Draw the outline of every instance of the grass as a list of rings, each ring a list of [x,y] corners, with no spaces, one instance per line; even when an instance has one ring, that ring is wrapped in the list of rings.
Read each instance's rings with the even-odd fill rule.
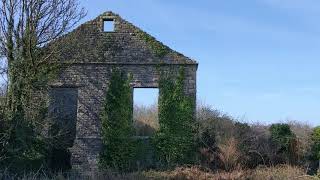
[[[303,168],[287,165],[281,165],[283,166],[271,167],[261,167],[251,170],[245,170],[239,169],[228,172],[224,171],[218,171],[214,172],[208,169],[197,166],[187,167],[178,167],[173,170],[169,171],[158,171],[154,170],[137,172],[122,174],[109,171],[97,173],[78,174],[74,173],[70,173],[66,174],[58,173],[51,176],[44,173],[39,173],[28,174],[20,178],[22,180],[35,180],[39,179],[50,180],[103,180],[145,180],[149,179],[154,180],[295,180],[293,179],[302,180],[320,180],[320,178],[313,176],[309,176]],[[4,179],[9,180],[14,179],[18,179],[17,177],[6,174],[0,174],[0,179]]]

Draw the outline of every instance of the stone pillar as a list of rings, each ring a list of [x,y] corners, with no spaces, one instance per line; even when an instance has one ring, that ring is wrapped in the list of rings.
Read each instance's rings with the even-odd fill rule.
[[[72,148],[70,148],[71,156],[71,165],[74,170],[87,171],[94,171],[98,170],[98,162],[99,154],[101,150],[102,146],[101,132],[100,111],[101,106],[103,102],[103,95],[102,91],[97,89],[92,86],[88,85],[79,89],[78,108],[78,112],[76,128],[76,137]]]

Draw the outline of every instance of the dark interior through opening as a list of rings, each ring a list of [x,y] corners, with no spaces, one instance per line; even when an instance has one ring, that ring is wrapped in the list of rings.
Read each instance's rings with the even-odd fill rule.
[[[66,170],[71,169],[71,155],[68,148],[72,147],[75,139],[76,133],[77,106],[78,94],[78,88],[58,88],[51,88],[49,94],[50,98],[48,115],[51,121],[49,129],[49,136],[52,140],[52,147],[50,151],[49,165],[51,169],[58,171],[62,171]]]

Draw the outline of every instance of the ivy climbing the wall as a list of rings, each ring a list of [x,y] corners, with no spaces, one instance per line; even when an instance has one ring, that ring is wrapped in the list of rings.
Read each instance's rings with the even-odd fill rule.
[[[136,147],[137,149],[136,141],[132,138],[135,132],[132,123],[132,100],[131,89],[129,84],[130,80],[126,75],[117,69],[114,69],[112,73],[111,78],[107,92],[103,111],[101,119],[102,123],[102,127],[103,149],[100,155],[100,166],[102,169],[111,168],[115,170],[123,171],[130,170],[133,166],[134,161],[136,154]]]
[[[184,90],[184,70],[181,69],[178,78],[173,78],[167,74],[161,75],[159,84],[160,88],[159,109],[159,117],[160,129],[153,138],[153,142],[156,150],[156,155],[162,163],[166,166],[173,166],[178,164],[189,163],[193,162],[194,154],[193,156],[194,148],[194,106],[193,102],[191,98],[185,95]]]

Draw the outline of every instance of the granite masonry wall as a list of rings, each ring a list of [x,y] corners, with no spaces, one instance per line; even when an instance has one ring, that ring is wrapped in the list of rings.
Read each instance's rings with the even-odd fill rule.
[[[73,169],[88,170],[97,170],[98,156],[102,146],[101,137],[101,128],[100,115],[112,69],[117,68],[133,76],[131,84],[132,88],[158,88],[159,73],[166,72],[175,77],[181,68],[185,68],[185,93],[196,101],[196,82],[197,62],[188,58],[164,45],[149,35],[112,12],[106,12],[95,19],[82,25],[70,33],[50,44],[49,48],[54,48],[56,53],[54,57],[67,66],[61,70],[57,78],[50,83],[53,90],[71,88],[70,90],[77,93],[77,115],[75,121],[76,130],[72,147],[70,147],[71,154],[71,161]],[[103,24],[106,20],[114,22],[114,31],[110,32],[104,32],[103,28]]]

